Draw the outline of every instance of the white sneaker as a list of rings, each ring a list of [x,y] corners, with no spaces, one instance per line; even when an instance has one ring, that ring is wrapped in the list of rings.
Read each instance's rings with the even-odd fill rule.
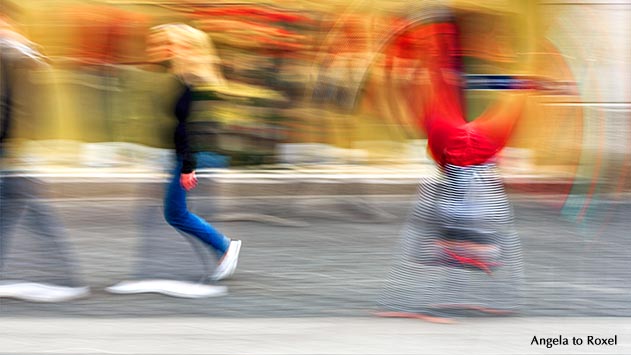
[[[26,282],[18,282],[16,283],[4,284],[0,285],[0,299],[1,297],[20,299],[33,302],[62,302],[82,298],[88,296],[90,293],[89,287],[68,287],[42,283]]]
[[[155,279],[144,280],[123,281],[104,289],[108,292],[118,294],[159,293],[174,297],[187,298],[201,298],[221,296],[227,294],[228,288],[224,286],[210,285],[174,280]]]
[[[238,259],[242,242],[239,240],[232,240],[229,245],[229,247],[225,254],[220,261],[215,270],[211,276],[211,279],[217,281],[221,280],[226,279],[233,275],[236,269],[238,263]]]

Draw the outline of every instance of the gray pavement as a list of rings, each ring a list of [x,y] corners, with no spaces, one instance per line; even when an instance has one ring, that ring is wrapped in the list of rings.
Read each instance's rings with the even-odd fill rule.
[[[263,201],[194,199],[192,208],[208,218],[246,212],[281,216],[285,219],[304,223],[304,227],[288,227],[282,224],[245,221],[215,222],[216,226],[230,237],[242,239],[244,243],[238,271],[234,279],[220,283],[229,287],[229,296],[211,299],[183,300],[157,295],[114,296],[104,292],[104,288],[124,279],[162,276],[196,281],[203,276],[203,265],[187,241],[162,221],[160,200],[52,200],[48,202],[63,218],[68,231],[69,242],[78,260],[78,271],[94,293],[89,298],[63,304],[36,304],[7,299],[0,300],[0,316],[75,317],[141,317],[196,316],[261,318],[268,317],[358,317],[370,315],[377,307],[376,300],[389,270],[402,225],[414,199],[410,196],[329,198],[268,198]],[[553,201],[521,200],[515,196],[516,223],[523,245],[526,275],[525,316],[631,316],[631,286],[629,270],[631,251],[627,245],[631,204],[620,202],[602,204],[589,213],[584,225],[563,219]],[[12,241],[4,278],[34,280],[55,277],[56,269],[49,264],[55,257],[29,229],[23,224]],[[381,215],[371,215],[370,210],[358,208],[357,200],[379,210]]]
[[[77,260],[76,270],[93,291],[89,298],[58,304],[31,303],[12,299],[0,299],[0,355],[59,354],[512,354],[631,354],[631,249],[627,246],[631,201],[624,195],[592,200],[581,221],[572,220],[561,207],[567,196],[545,193],[512,193],[516,216],[516,225],[523,244],[526,278],[523,312],[514,317],[484,317],[478,314],[464,314],[455,325],[437,325],[409,319],[381,319],[373,316],[381,288],[387,276],[402,226],[415,198],[413,192],[416,178],[410,177],[402,191],[388,187],[320,182],[321,190],[304,181],[288,187],[281,182],[268,183],[264,192],[255,188],[260,181],[250,180],[249,188],[214,194],[212,189],[198,189],[191,198],[191,207],[231,237],[244,240],[239,269],[233,280],[219,282],[229,287],[228,295],[210,299],[180,299],[154,294],[117,296],[104,292],[104,288],[124,279],[162,276],[194,281],[202,278],[205,269],[190,243],[164,223],[161,215],[160,184],[138,186],[137,180],[131,194],[65,194],[41,201],[58,213],[67,229],[66,237]],[[12,239],[9,259],[2,278],[65,282],[47,241],[35,235],[26,216]],[[531,345],[533,337],[587,337],[618,337],[615,346]],[[586,196],[574,196],[580,207]]]

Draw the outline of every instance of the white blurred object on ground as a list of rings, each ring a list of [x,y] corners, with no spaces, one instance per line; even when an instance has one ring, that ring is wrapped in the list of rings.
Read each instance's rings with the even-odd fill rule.
[[[0,298],[11,298],[34,302],[63,302],[86,297],[90,294],[89,287],[71,287],[48,284],[44,283],[26,282],[16,282],[14,283],[0,284]]]
[[[105,289],[108,292],[118,294],[158,293],[174,297],[187,298],[201,298],[221,296],[227,294],[227,287],[223,286],[218,286],[174,280],[168,280],[157,279],[153,280],[122,281]]]

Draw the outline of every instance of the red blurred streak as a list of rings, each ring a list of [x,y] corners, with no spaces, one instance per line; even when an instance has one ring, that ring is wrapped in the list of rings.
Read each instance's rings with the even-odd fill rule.
[[[486,263],[486,262],[471,258],[461,256],[449,250],[445,250],[447,254],[459,262],[464,265],[470,265],[478,268],[482,270],[488,274],[488,275],[492,275],[492,271],[491,271],[490,267],[500,265],[497,263]]]
[[[218,16],[251,17],[258,18],[273,22],[285,22],[294,23],[298,22],[307,23],[312,23],[316,21],[307,16],[295,14],[290,14],[285,12],[279,11],[264,10],[260,8],[252,7],[223,7],[221,8],[195,8],[195,15]]]
[[[215,30],[213,31],[222,30],[234,30],[239,31],[250,30],[264,33],[275,36],[297,39],[304,38],[304,36],[298,33],[289,31],[281,28],[265,25],[249,21],[229,20],[222,20],[215,22],[213,20],[203,21],[200,27],[206,30]]]
[[[127,39],[134,36],[145,36],[144,30],[148,21],[148,17],[142,14],[123,10],[113,7],[94,5],[81,5],[66,10],[71,22],[77,29],[78,44],[76,46],[76,51],[73,55],[86,64],[111,64],[120,61],[124,54],[118,46]]]

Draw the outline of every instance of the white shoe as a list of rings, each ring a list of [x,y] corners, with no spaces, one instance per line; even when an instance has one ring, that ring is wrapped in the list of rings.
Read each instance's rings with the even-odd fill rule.
[[[89,287],[68,287],[42,283],[26,282],[16,282],[18,283],[0,284],[0,299],[1,297],[20,299],[33,302],[63,302],[85,297],[89,295],[90,293]]]
[[[187,298],[203,298],[221,296],[227,294],[228,289],[224,286],[209,285],[173,280],[154,279],[156,280],[123,281],[115,285],[105,288],[107,292],[118,294],[159,293],[174,297]]]
[[[242,242],[239,240],[234,240],[230,242],[229,247],[225,254],[220,261],[215,270],[211,276],[211,279],[217,281],[221,280],[226,279],[233,275],[236,269],[238,262],[239,255]]]

